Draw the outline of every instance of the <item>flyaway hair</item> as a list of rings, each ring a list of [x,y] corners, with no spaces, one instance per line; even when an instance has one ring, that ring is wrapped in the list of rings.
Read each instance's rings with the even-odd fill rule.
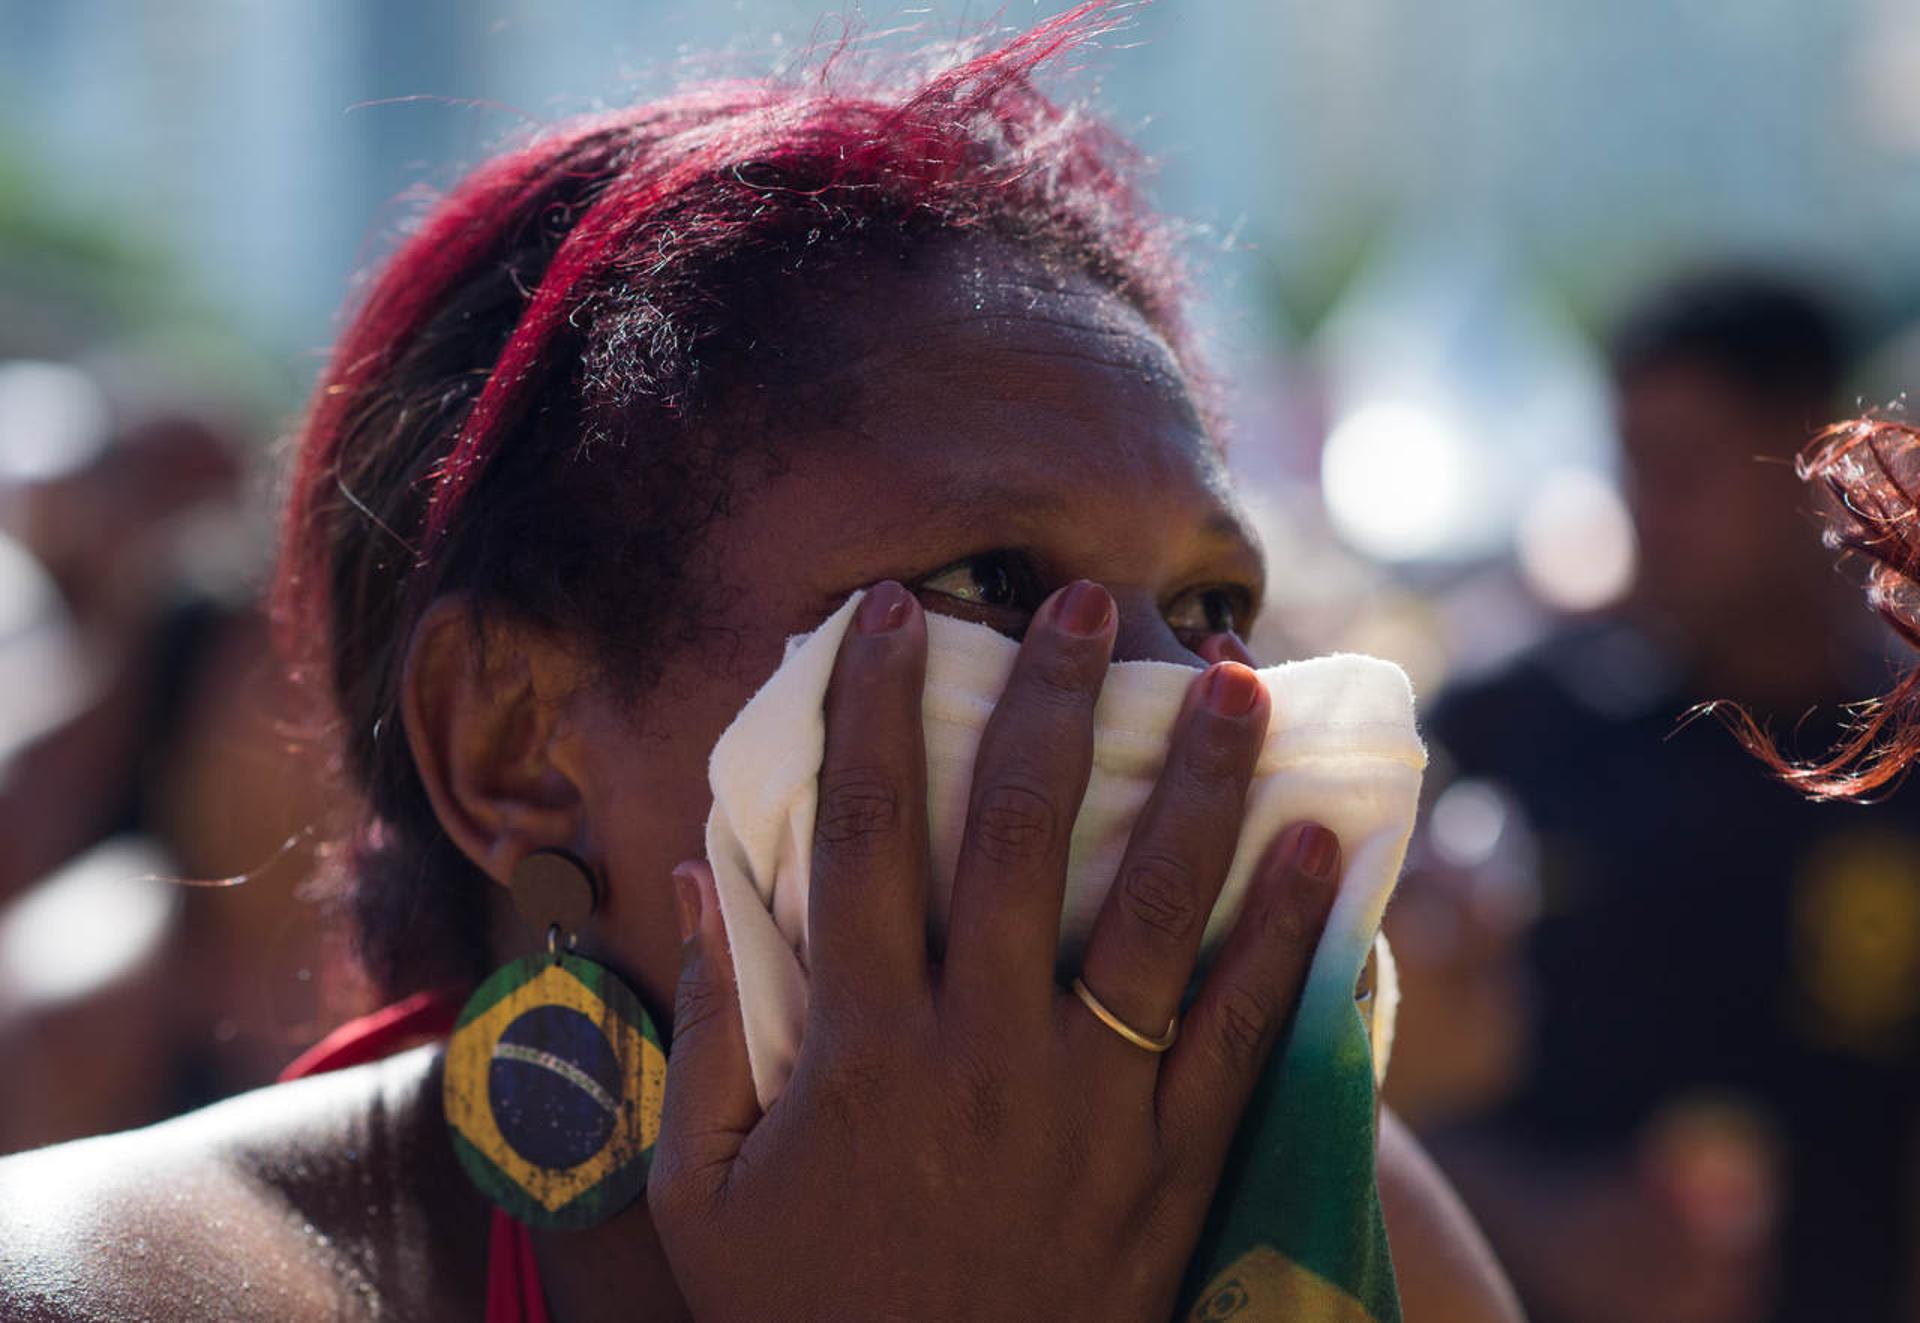
[[[1910,647],[1920,651],[1920,430],[1904,422],[1868,417],[1834,425],[1818,436],[1797,463],[1799,476],[1822,491],[1826,508],[1825,543],[1834,550],[1867,562],[1867,602]],[[1798,762],[1783,757],[1774,741],[1743,710],[1720,711],[1739,740],[1787,783],[1816,800],[1860,799],[1895,788],[1920,757],[1920,667],[1910,666],[1885,697],[1861,705],[1847,734],[1823,758]]]

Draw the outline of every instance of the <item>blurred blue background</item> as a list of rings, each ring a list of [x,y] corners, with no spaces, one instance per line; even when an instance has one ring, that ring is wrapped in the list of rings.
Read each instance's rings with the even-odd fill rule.
[[[1380,232],[1411,229],[1466,243],[1487,241],[1583,307],[1689,253],[1755,252],[1820,262],[1895,305],[1912,294],[1920,261],[1920,33],[1900,0],[1789,2],[1482,0],[1436,7],[1403,0],[1172,0],[1137,11],[1131,29],[1089,56],[1106,110],[1158,160],[1161,200],[1248,247],[1217,279],[1248,300],[1279,288],[1274,335],[1303,333]],[[0,113],[4,114],[9,234],[46,216],[83,215],[98,234],[166,267],[204,310],[284,361],[325,344],[347,278],[377,251],[396,198],[443,182],[519,126],[648,93],[723,52],[734,69],[776,66],[839,25],[799,0],[666,3],[661,0],[408,0],[75,0],[57,5],[8,0],[0,6]],[[933,38],[975,28],[996,12],[985,6],[874,6],[856,13],[871,32],[917,22]],[[998,12],[1013,25],[1064,7],[1016,1]]]

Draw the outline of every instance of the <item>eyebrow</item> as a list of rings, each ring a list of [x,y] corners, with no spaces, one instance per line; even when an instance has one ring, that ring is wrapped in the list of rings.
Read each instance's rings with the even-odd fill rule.
[[[1232,510],[1218,510],[1202,523],[1202,532],[1216,538],[1244,543],[1258,553],[1264,555],[1259,539],[1245,520]]]

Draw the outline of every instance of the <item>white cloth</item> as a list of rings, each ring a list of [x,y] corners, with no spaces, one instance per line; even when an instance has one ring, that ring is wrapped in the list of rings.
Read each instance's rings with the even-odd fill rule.
[[[823,699],[858,593],[815,631],[789,640],[784,661],[724,732],[710,758],[713,805],[705,837],[733,958],[755,1088],[763,1107],[772,1104],[791,1074],[802,1036],[807,1004],[808,898],[817,777],[824,746]],[[1342,844],[1344,877],[1320,947],[1349,946],[1357,970],[1394,886],[1411,829],[1426,754],[1415,730],[1412,692],[1404,673],[1387,661],[1340,654],[1260,670],[1272,700],[1272,719],[1250,791],[1237,852],[1203,939],[1203,959],[1228,932],[1262,848],[1287,824],[1311,818],[1334,831]],[[1074,971],[1136,819],[1163,764],[1169,733],[1195,671],[1163,662],[1123,662],[1111,666],[1095,710],[1094,771],[1074,827],[1061,929],[1061,968]],[[927,677],[923,702],[933,869],[930,924],[936,941],[944,936],[977,745],[1017,654],[1017,644],[985,627],[929,613]],[[1373,1035],[1376,1072],[1383,1070],[1397,988],[1386,959],[1376,983]]]

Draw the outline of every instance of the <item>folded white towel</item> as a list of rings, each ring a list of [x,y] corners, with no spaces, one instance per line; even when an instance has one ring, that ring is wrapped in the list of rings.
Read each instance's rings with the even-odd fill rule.
[[[861,594],[856,594],[815,631],[789,640],[784,661],[719,739],[709,764],[713,803],[705,843],[732,950],[751,1066],[760,1103],[769,1106],[791,1074],[801,1039],[807,1006],[808,895],[818,773],[824,748],[823,702],[839,645]],[[1260,670],[1272,699],[1272,720],[1249,793],[1238,850],[1203,938],[1203,961],[1229,930],[1260,852],[1289,823],[1310,819],[1334,830],[1342,846],[1345,873],[1311,975],[1343,977],[1350,988],[1397,878],[1414,816],[1425,752],[1415,730],[1411,689],[1403,672],[1389,662],[1356,655],[1335,655]],[[1131,830],[1162,766],[1170,731],[1195,671],[1170,662],[1119,662],[1110,669],[1095,709],[1094,769],[1073,833],[1061,929],[1060,968],[1074,972]],[[933,872],[930,923],[936,942],[944,936],[977,746],[1019,648],[994,630],[930,613],[924,712]],[[1376,1073],[1384,1069],[1397,991],[1389,958],[1379,960],[1372,1033]]]

